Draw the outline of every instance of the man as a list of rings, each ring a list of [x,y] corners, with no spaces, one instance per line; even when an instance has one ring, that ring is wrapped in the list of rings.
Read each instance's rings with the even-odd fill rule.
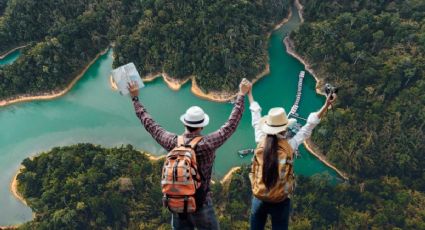
[[[244,78],[239,87],[239,92],[235,101],[234,107],[228,120],[221,128],[214,132],[204,136],[200,142],[196,145],[195,149],[199,172],[201,177],[201,186],[196,193],[197,212],[181,215],[173,213],[171,222],[173,229],[219,229],[219,227],[212,204],[211,194],[209,189],[213,164],[215,157],[215,151],[233,134],[237,127],[244,111],[244,99],[246,94],[251,88],[251,83]],[[178,135],[167,131],[154,121],[140,102],[138,97],[139,93],[139,88],[136,84],[132,83],[128,86],[130,93],[137,116],[145,128],[160,145],[169,152],[177,145],[177,137]],[[199,106],[192,106],[179,118],[185,127],[184,138],[186,144],[196,137],[202,135],[201,131],[209,122],[209,118]]]

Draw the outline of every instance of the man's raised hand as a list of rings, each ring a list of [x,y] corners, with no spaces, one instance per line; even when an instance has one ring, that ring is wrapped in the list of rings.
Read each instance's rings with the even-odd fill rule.
[[[132,81],[130,82],[129,82],[127,87],[130,93],[131,98],[136,97],[134,96],[139,96],[139,87],[137,83],[138,82]]]

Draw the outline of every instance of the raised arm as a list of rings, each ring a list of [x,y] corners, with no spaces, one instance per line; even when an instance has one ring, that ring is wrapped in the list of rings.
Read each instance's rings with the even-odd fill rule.
[[[329,106],[333,105],[332,104],[336,99],[336,95],[334,94],[332,99],[328,96],[325,103],[319,111],[311,113],[308,118],[306,123],[291,140],[289,140],[290,145],[295,149],[308,138],[310,137],[314,128],[319,124],[321,119],[326,112]]]
[[[131,84],[129,86],[130,95],[131,95],[135,111],[137,116],[145,128],[158,143],[165,149],[169,151],[174,148],[177,142],[177,135],[169,132],[162,128],[159,124],[155,122],[146,110],[143,105],[139,102],[138,93],[139,89],[137,85]]]
[[[240,90],[237,97],[232,111],[228,120],[221,128],[214,132],[204,137],[207,143],[211,143],[209,147],[212,149],[216,149],[222,145],[235,131],[239,123],[244,111],[245,106],[244,102],[245,94],[249,91],[251,87],[251,83],[245,79],[240,83]]]
[[[248,94],[249,101],[250,103],[250,107],[252,119],[252,125],[254,129],[255,138],[255,142],[257,143],[263,138],[265,134],[262,131],[259,124],[261,117],[261,112],[262,110],[259,104],[254,99],[252,93],[252,89],[251,89]]]

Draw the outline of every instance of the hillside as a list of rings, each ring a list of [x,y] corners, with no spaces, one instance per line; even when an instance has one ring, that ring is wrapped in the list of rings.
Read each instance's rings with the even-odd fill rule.
[[[231,4],[221,0],[209,1],[129,1],[107,0],[94,1],[14,0],[12,1],[0,1],[0,12],[4,10],[4,14],[0,19],[0,54],[21,45],[28,45],[23,51],[22,56],[13,64],[0,69],[0,100],[26,95],[37,95],[59,91],[65,88],[80,71],[100,52],[111,44],[115,45],[115,66],[129,62],[135,62],[142,75],[165,71],[174,78],[179,79],[195,75],[200,87],[204,90],[217,90],[227,92],[235,90],[239,81],[244,77],[252,79],[267,66],[267,33],[271,31],[274,25],[283,19],[288,13],[288,1],[271,0],[255,1],[237,1]]]
[[[81,144],[73,146],[53,149],[49,152],[43,153],[32,160],[27,158],[22,163],[25,167],[22,172],[17,178],[19,182],[18,191],[25,197],[33,211],[37,214],[35,219],[20,228],[25,229],[104,229],[108,227],[118,230],[122,226],[134,229],[155,229],[164,223],[169,223],[169,217],[161,207],[162,194],[160,188],[160,175],[162,162],[149,162],[147,155],[134,150],[131,146],[110,149],[106,149],[89,144]]]
[[[170,229],[170,213],[161,207],[160,176],[162,161],[149,161],[146,154],[136,151],[130,146],[108,149],[88,144],[80,144],[67,147],[55,148],[32,159],[25,159],[22,164],[26,167],[18,176],[19,185],[18,189],[26,199],[29,205],[36,213],[36,218],[20,227],[20,229],[149,229]],[[381,180],[370,180],[361,188],[357,185],[342,184],[331,185],[326,175],[317,175],[310,178],[299,177],[296,193],[292,200],[293,212],[290,225],[292,229],[391,229],[395,228],[410,229],[425,229],[425,213],[423,209],[425,205],[425,194],[408,189],[395,177],[386,177]],[[245,166],[233,174],[231,180],[224,184],[215,183],[212,188],[216,211],[222,229],[247,229],[251,196],[248,174],[249,168]]]
[[[318,77],[339,87],[339,103],[313,135],[313,140],[338,167],[351,174],[354,180],[361,182],[366,179],[381,179],[385,176],[396,177],[404,184],[415,190],[425,191],[425,106],[425,65],[425,1],[326,1],[306,0],[303,2],[306,22],[290,36],[296,47],[296,51],[310,63]]]
[[[117,40],[115,49],[116,53],[115,66],[132,61],[136,63],[143,75],[150,73],[165,72],[175,78],[180,79],[195,75],[198,85],[205,91],[234,91],[242,78],[252,79],[266,68],[267,60],[267,33],[271,31],[274,25],[280,21],[287,15],[289,7],[289,1],[272,0],[258,1],[236,1],[230,2],[222,0],[208,1],[189,0],[191,1],[173,1],[167,4],[158,4],[153,1],[142,1],[143,15],[137,26],[133,29],[133,33],[128,36],[120,36]]]

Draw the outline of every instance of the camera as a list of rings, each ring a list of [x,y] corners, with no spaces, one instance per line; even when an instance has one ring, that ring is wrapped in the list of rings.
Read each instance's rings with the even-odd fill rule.
[[[338,90],[338,88],[328,83],[326,83],[325,86],[325,92],[327,96],[331,95],[330,97],[331,101],[333,98],[332,94],[335,94],[333,93],[337,94]]]

